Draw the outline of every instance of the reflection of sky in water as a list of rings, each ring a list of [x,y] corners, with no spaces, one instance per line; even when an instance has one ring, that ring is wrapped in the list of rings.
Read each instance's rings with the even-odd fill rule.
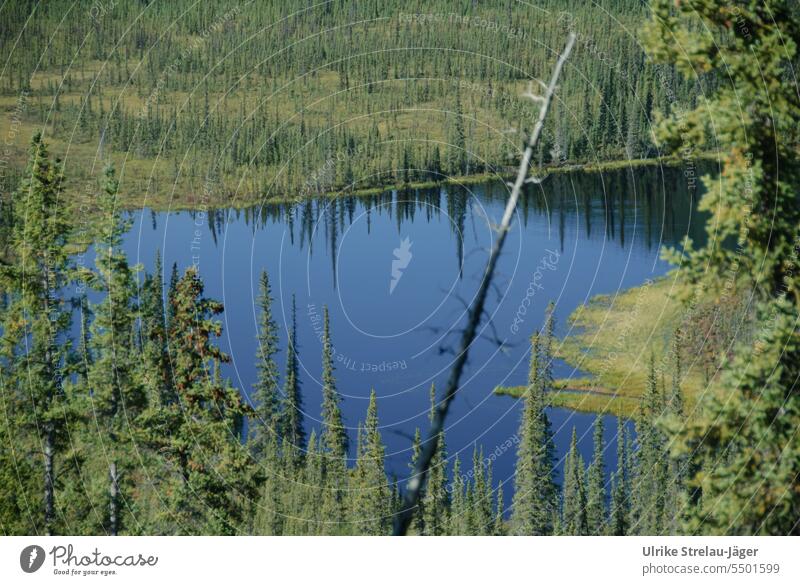
[[[406,474],[415,426],[427,430],[430,384],[444,385],[460,327],[465,323],[465,309],[478,287],[493,234],[487,223],[500,221],[506,190],[498,183],[462,189],[450,188],[308,202],[293,208],[276,206],[205,214],[139,212],[125,244],[132,260],[151,268],[156,249],[163,250],[166,282],[173,262],[182,270],[196,258],[206,285],[206,295],[225,301],[223,346],[234,360],[226,369],[234,384],[248,394],[255,379],[257,279],[262,268],[270,273],[282,351],[277,358],[282,371],[292,294],[296,295],[298,311],[298,340],[307,428],[318,425],[321,400],[321,313],[326,304],[330,309],[338,388],[344,397],[343,412],[352,437],[365,414],[370,389],[376,390],[389,471],[402,477]],[[510,232],[488,303],[491,320],[472,349],[462,386],[448,419],[446,440],[449,454],[470,462],[473,443],[482,444],[487,455],[516,435],[521,407],[514,399],[492,396],[495,385],[524,383],[528,370],[528,336],[541,325],[548,300],[556,301],[559,335],[567,333],[566,318],[576,307],[598,293],[613,293],[665,273],[669,266],[659,259],[659,245],[678,243],[695,225],[689,226],[690,199],[678,171],[637,171],[635,182],[622,173],[556,175],[521,201],[516,224]],[[555,409],[550,413],[559,457],[565,455],[573,425],[577,427],[584,458],[591,455],[591,425],[595,416]],[[494,461],[494,482],[511,479],[516,449],[500,450]],[[607,462],[615,460],[615,419],[606,416]],[[391,293],[392,262],[406,237],[411,247],[398,252],[404,265]],[[565,377],[573,371],[564,364],[557,364],[556,375]]]

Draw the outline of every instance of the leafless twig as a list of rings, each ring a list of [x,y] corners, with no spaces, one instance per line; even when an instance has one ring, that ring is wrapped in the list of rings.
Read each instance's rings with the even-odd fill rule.
[[[459,350],[456,356],[445,390],[444,396],[434,409],[429,436],[425,443],[412,475],[407,485],[402,507],[395,517],[393,531],[394,535],[405,535],[427,480],[427,476],[450,405],[458,389],[463,369],[467,359],[469,349],[475,338],[484,308],[486,297],[496,265],[514,214],[519,197],[526,182],[540,182],[540,179],[528,180],[528,174],[532,157],[539,140],[552,98],[555,92],[562,68],[572,50],[575,40],[575,35],[570,33],[566,45],[555,66],[549,83],[543,96],[533,95],[531,86],[525,95],[540,105],[539,115],[524,151],[515,182],[510,185],[511,191],[501,222],[498,228],[498,234],[489,256],[482,281],[470,311],[467,324],[462,334]]]

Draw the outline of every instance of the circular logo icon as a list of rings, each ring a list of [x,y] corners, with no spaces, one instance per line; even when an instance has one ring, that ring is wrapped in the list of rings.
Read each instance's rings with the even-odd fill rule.
[[[20,555],[20,565],[23,571],[27,573],[33,573],[40,569],[45,560],[45,552],[43,548],[37,545],[29,545],[23,549]]]

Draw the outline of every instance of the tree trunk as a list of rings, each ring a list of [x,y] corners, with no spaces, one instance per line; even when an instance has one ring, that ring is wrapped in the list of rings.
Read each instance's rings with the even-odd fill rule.
[[[53,534],[54,514],[54,430],[51,423],[48,423],[45,435],[44,450],[44,512],[45,534],[48,536]]]
[[[117,471],[116,463],[112,462],[109,467],[109,478],[110,482],[109,493],[110,498],[109,507],[109,534],[112,536],[117,536],[119,527],[119,490],[118,481],[119,479]]]

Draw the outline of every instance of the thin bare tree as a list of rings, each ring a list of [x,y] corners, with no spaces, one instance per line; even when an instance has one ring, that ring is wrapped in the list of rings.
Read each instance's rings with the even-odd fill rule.
[[[394,535],[405,535],[421,496],[438,443],[450,405],[458,389],[462,373],[467,360],[469,350],[476,337],[478,327],[482,317],[486,298],[499,256],[502,250],[522,189],[526,183],[540,183],[542,179],[528,175],[532,157],[541,135],[543,127],[563,66],[572,50],[576,35],[570,33],[565,47],[557,61],[548,85],[539,82],[546,92],[542,95],[534,94],[531,86],[525,96],[540,105],[539,115],[522,156],[516,179],[510,186],[511,192],[500,225],[496,228],[498,233],[489,255],[483,277],[474,302],[469,311],[467,324],[462,333],[459,349],[455,357],[443,398],[434,409],[429,434],[411,477],[408,482],[400,511],[395,515],[393,531]]]

